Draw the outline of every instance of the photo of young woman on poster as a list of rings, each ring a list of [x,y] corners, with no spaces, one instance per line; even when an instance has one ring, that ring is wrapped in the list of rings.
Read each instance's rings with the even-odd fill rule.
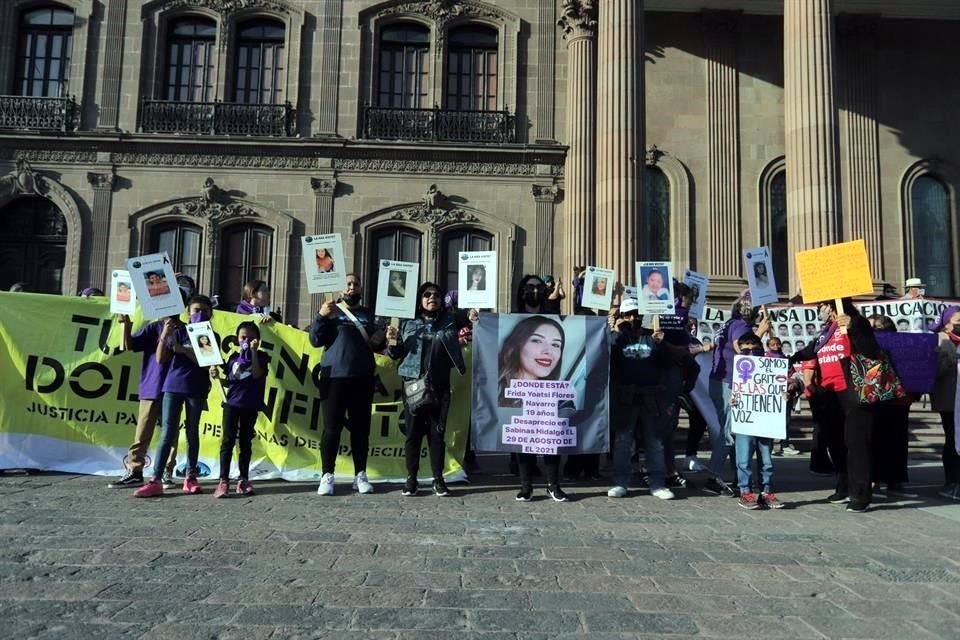
[[[562,368],[561,367],[565,338],[564,330],[560,322],[544,316],[532,316],[519,322],[504,341],[499,353],[498,363],[499,379],[499,405],[503,407],[520,407],[522,403],[519,399],[506,398],[505,393],[512,380],[559,380]]]
[[[486,268],[482,265],[477,264],[468,266],[468,290],[473,291],[486,291]]]
[[[317,248],[315,252],[315,260],[318,271],[322,273],[328,273],[334,270],[335,266],[331,249],[327,248]]]

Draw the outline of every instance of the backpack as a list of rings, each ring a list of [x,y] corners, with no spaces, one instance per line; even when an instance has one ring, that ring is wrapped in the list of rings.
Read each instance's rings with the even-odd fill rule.
[[[853,354],[850,359],[850,374],[853,387],[857,394],[861,405],[874,406],[886,402],[904,398],[907,394],[900,379],[888,361],[884,359],[874,359],[858,354]]]

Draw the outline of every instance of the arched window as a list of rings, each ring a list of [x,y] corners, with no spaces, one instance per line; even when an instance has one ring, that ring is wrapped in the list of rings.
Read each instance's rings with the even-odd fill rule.
[[[170,25],[167,40],[166,77],[166,99],[171,101],[188,102],[209,102],[213,99],[215,47],[217,27],[213,20],[199,17],[188,17],[174,22]]]
[[[420,108],[428,106],[429,79],[429,62],[430,32],[425,26],[409,23],[398,23],[384,27],[380,35],[380,49],[378,83],[378,106],[397,108]]]
[[[670,199],[670,184],[668,178],[658,167],[646,166],[643,184],[645,199],[645,203],[642,222],[639,231],[641,254],[643,260],[671,260],[671,239],[670,234],[671,222]]]
[[[498,109],[498,33],[496,29],[477,25],[468,25],[451,30],[448,39],[448,46],[446,100],[446,108],[453,110],[469,110],[494,111]]]
[[[247,282],[254,279],[267,281],[272,287],[273,232],[270,228],[255,224],[234,224],[222,229],[220,241],[221,252],[220,261],[220,277],[218,290],[222,307],[232,310],[239,303],[243,286]]]
[[[369,252],[365,287],[366,291],[365,299],[369,302],[369,307],[374,309],[379,280],[379,264],[381,260],[391,260],[421,263],[421,255],[422,237],[420,233],[407,227],[387,227],[373,232],[370,245],[373,250]]]
[[[66,253],[67,227],[65,217],[52,201],[39,197],[24,197],[15,199],[0,210],[0,217],[4,222],[4,233],[0,235],[0,289],[6,291],[13,283],[24,282],[30,292],[61,294]]]
[[[199,226],[184,222],[175,221],[159,224],[151,229],[150,240],[150,251],[154,253],[165,251],[170,257],[176,271],[185,273],[193,278],[195,282],[200,282],[200,271],[202,236],[202,230]]]
[[[771,253],[775,280],[780,293],[787,293],[789,288],[789,252],[788,241],[786,175],[786,171],[779,171],[769,180],[769,192],[766,200],[768,204],[767,218],[769,227],[769,236],[767,240]]]
[[[284,50],[285,38],[285,26],[278,21],[261,19],[240,24],[237,37],[237,51],[235,73],[235,102],[249,104],[282,104],[285,82]]]
[[[922,278],[926,286],[926,296],[954,296],[954,277],[953,232],[951,220],[950,194],[946,185],[934,175],[926,174],[914,179],[910,192],[912,216],[913,256],[913,272],[906,275]]]
[[[58,7],[43,7],[21,13],[14,91],[19,95],[35,97],[67,97],[74,21],[74,12]]]
[[[464,251],[493,251],[493,237],[488,233],[470,228],[451,231],[443,235],[440,271],[440,284],[447,290],[453,290],[458,288],[459,252]]]

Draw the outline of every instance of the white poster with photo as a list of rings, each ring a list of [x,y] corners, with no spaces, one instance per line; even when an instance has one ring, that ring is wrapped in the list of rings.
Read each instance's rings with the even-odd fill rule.
[[[582,306],[606,313],[611,308],[613,290],[616,282],[616,271],[592,266],[587,266],[582,297]]]
[[[752,302],[756,306],[777,303],[778,297],[774,274],[771,254],[768,246],[744,250],[744,256],[747,276]]]
[[[135,313],[137,306],[137,298],[136,293],[133,287],[131,276],[129,272],[125,270],[116,269],[112,271],[110,293],[110,312],[113,314],[119,314],[131,316]]]
[[[640,314],[647,315],[673,314],[675,309],[673,286],[673,277],[672,262],[636,262],[636,276],[639,289],[638,305]]]
[[[187,324],[187,333],[197,361],[197,364],[202,367],[206,367],[220,365],[224,363],[213,329],[209,321]]]
[[[497,273],[497,253],[492,251],[479,251],[475,252],[459,252],[458,282],[458,306],[462,309],[483,309],[496,310],[498,286]]]
[[[166,252],[130,258],[127,261],[127,269],[131,277],[133,287],[145,320],[152,320],[181,314],[185,308],[170,259]]]
[[[685,274],[683,282],[689,287],[692,301],[688,314],[690,318],[702,319],[706,307],[706,303],[709,280],[708,276],[688,269]]]
[[[416,296],[419,283],[419,263],[402,262],[383,260],[380,265],[375,315],[385,317],[413,319],[415,315],[417,304]]]
[[[789,378],[789,360],[785,358],[773,358],[737,355],[734,360],[733,380],[731,386],[731,401],[732,433],[775,439],[786,439],[786,417],[789,410],[789,401],[787,395],[787,385]]]
[[[308,292],[312,294],[333,293],[339,293],[346,289],[346,264],[344,259],[342,239],[339,233],[321,235],[307,236],[301,237],[302,251]]]

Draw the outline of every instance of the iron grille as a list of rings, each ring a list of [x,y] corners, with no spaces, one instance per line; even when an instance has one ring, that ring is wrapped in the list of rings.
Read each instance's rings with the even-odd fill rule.
[[[493,143],[516,143],[515,117],[507,111],[469,111],[465,110],[397,108],[387,107],[367,107],[365,113],[364,137],[369,139]]]
[[[267,136],[292,136],[296,134],[296,119],[294,109],[290,103],[278,104],[254,104],[211,102],[191,102],[144,100],[141,109],[141,131],[147,133],[180,133],[200,135]]]

